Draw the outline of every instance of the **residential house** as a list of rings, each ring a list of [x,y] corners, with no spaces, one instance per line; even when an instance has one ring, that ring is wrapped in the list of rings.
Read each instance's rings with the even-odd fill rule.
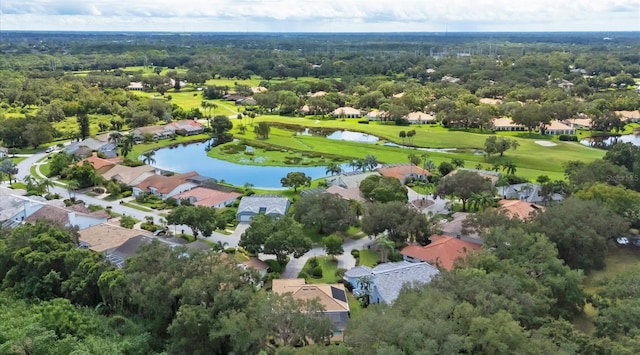
[[[259,87],[251,87],[251,90],[253,94],[262,93],[264,93],[268,91],[269,90],[265,87],[257,86]]]
[[[629,123],[634,123],[640,122],[640,110],[637,110],[633,111],[615,111],[616,114],[620,115],[621,119],[626,122]],[[638,84],[638,88],[640,89],[640,84]]]
[[[196,187],[192,189],[178,194],[173,197],[180,203],[185,200],[191,204],[197,206],[201,206],[218,208],[222,208],[233,204],[236,200],[242,196],[242,194],[237,192],[228,192],[216,190],[204,187]]]
[[[121,268],[125,266],[127,259],[128,259],[136,255],[142,246],[152,243],[153,241],[157,241],[171,248],[179,247],[182,245],[165,240],[146,235],[139,235],[127,240],[116,248],[105,252],[106,259],[112,263],[115,267]]]
[[[445,81],[451,83],[459,83],[461,79],[447,75],[442,77],[441,81]]]
[[[241,98],[236,100],[235,103],[236,106],[253,106],[257,105],[257,101],[252,97],[247,97],[245,98]]]
[[[303,115],[308,115],[311,111],[310,106],[308,105],[304,105],[299,109],[299,113]]]
[[[522,125],[514,123],[511,118],[505,117],[498,118],[494,118],[492,123],[494,131],[524,131],[528,128]]]
[[[9,153],[8,148],[0,146],[0,159],[3,159],[9,156]]]
[[[238,207],[237,216],[237,220],[240,222],[250,222],[255,215],[261,214],[265,214],[274,218],[284,216],[287,212],[290,206],[290,200],[284,197],[276,195],[254,195],[250,196],[246,196],[241,199]]]
[[[40,220],[49,221],[67,227],[78,227],[79,231],[99,224],[106,223],[110,216],[106,211],[100,210],[93,212],[91,211],[83,205],[74,205],[67,207],[61,207],[45,204],[25,219],[26,222],[30,223],[34,223]]]
[[[540,184],[524,183],[522,184],[517,184],[497,187],[498,193],[503,199],[514,199],[532,203],[540,203],[544,202],[544,197],[541,193],[541,188]],[[550,197],[549,201],[560,201],[564,199],[562,195],[554,192]]]
[[[69,145],[65,148],[65,153],[73,155],[80,157],[85,157],[90,156],[92,152],[97,152],[102,154],[107,158],[113,158],[117,157],[117,147],[115,143],[111,142],[106,142],[102,141],[92,138],[88,138],[84,140],[79,142],[74,142]]]
[[[133,135],[137,143],[144,142],[145,136],[150,136],[154,140],[158,140],[171,138],[175,136],[175,131],[168,129],[161,125],[156,125],[152,126],[140,127],[131,131],[129,134]]]
[[[145,88],[143,83],[141,82],[130,82],[128,86],[127,85],[126,90],[138,91],[142,91]]]
[[[447,176],[450,176],[455,174],[459,171],[468,171],[473,172],[477,174],[486,179],[490,180],[493,187],[497,183],[501,176],[502,175],[498,172],[484,170],[465,168],[459,168],[449,173]]]
[[[101,253],[110,251],[117,248],[129,240],[140,235],[144,235],[146,232],[138,230],[126,228],[116,225],[108,223],[101,223],[79,231],[79,237],[80,247],[86,249]]]
[[[477,239],[480,237],[476,234],[463,233],[464,228],[463,223],[468,217],[470,213],[462,212],[456,212],[452,214],[453,220],[443,220],[440,224],[440,229],[444,235],[455,237],[467,237]]]
[[[327,177],[325,181],[328,186],[339,186],[348,189],[355,188],[359,188],[361,182],[368,177],[372,175],[381,175],[377,172],[349,172],[334,176]]]
[[[441,272],[436,267],[424,262],[415,263],[404,261],[379,264],[373,268],[365,266],[357,266],[347,271],[344,278],[347,281],[353,286],[353,293],[358,296],[363,294],[368,293],[370,303],[381,303],[392,304],[398,297],[403,288],[419,287],[428,283]],[[368,292],[366,289],[368,284]]]
[[[156,174],[148,177],[133,187],[133,195],[138,197],[141,193],[146,192],[157,196],[164,200],[179,194],[183,192],[197,187],[197,184],[186,180],[190,177],[199,175],[197,172],[189,172],[187,173],[168,176]]]
[[[544,207],[536,204],[520,200],[503,200],[505,199],[499,201],[500,209],[506,212],[510,217],[519,219],[524,220],[528,219],[535,214],[544,210]]]
[[[572,118],[562,122],[572,128],[577,129],[591,129],[592,127],[592,120],[588,118]]]
[[[336,118],[358,118],[362,117],[362,112],[358,109],[352,108],[354,107],[339,107],[334,110],[331,115]]]
[[[327,188],[324,192],[337,195],[345,200],[350,200],[362,202],[366,201],[358,187],[348,188],[344,188],[338,185],[334,185]]]
[[[575,135],[576,131],[575,128],[573,128],[556,120],[552,120],[548,125],[546,125],[544,130],[544,134],[549,135]]]
[[[379,173],[384,176],[398,178],[403,184],[410,180],[415,180],[426,181],[428,177],[432,175],[430,172],[411,163],[407,164],[401,164],[385,165],[375,170]]]
[[[419,112],[412,112],[408,114],[404,117],[410,124],[421,124],[435,122],[435,118],[433,115],[418,111]]]
[[[398,98],[398,99],[403,97],[405,96],[405,92],[400,92],[402,93],[399,93],[392,95],[392,98]]]
[[[93,152],[91,156],[84,159],[77,163],[79,165],[89,164],[94,167],[98,174],[102,174],[106,172],[115,166],[123,160],[120,157],[104,159],[99,157],[97,153]]]
[[[412,262],[426,262],[430,264],[446,270],[452,270],[455,262],[466,257],[470,252],[482,249],[482,239],[477,239],[460,237],[460,238],[442,235],[434,235],[430,237],[431,243],[425,246],[417,245],[410,245],[404,248],[401,252],[405,261]]]
[[[331,320],[335,327],[334,337],[341,338],[346,327],[350,314],[350,310],[345,289],[342,284],[306,284],[305,279],[274,279],[272,282],[272,291],[277,294],[283,294],[290,293],[294,299],[306,301],[316,299],[324,308],[324,315]]]
[[[204,133],[205,127],[200,123],[196,120],[178,120],[180,121],[175,121],[168,124],[163,127],[167,130],[174,132],[174,134],[185,136],[189,136]]]
[[[261,280],[265,277],[267,273],[270,265],[256,257],[253,257],[248,260],[238,265],[241,267],[245,269],[250,269],[248,268],[255,270],[259,273]]]
[[[318,97],[322,97],[326,95],[327,93],[324,91],[318,91],[312,94],[311,95],[312,98]]]
[[[389,113],[386,111],[375,110],[370,112],[366,115],[367,120],[372,121],[386,121],[388,118]]]
[[[102,172],[102,177],[106,180],[113,180],[126,185],[131,186],[135,186],[148,177],[155,175],[155,168],[149,165],[145,165],[134,167],[125,166],[125,165],[116,164],[115,166],[103,173]]]
[[[500,99],[488,98],[480,98],[479,101],[481,104],[494,105],[499,105],[503,103],[504,102]]]
[[[48,202],[45,198],[38,196],[26,196],[18,194],[23,190],[15,190],[3,187],[0,187],[0,222],[3,226],[11,228],[22,224],[25,220],[39,209],[45,205],[58,203],[61,207],[65,205],[62,202],[53,200]]]

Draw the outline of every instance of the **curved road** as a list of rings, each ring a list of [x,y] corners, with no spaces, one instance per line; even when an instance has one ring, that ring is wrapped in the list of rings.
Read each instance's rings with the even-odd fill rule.
[[[119,214],[131,216],[139,220],[144,221],[146,216],[152,216],[157,224],[164,218],[154,211],[145,212],[120,204],[120,201],[106,201],[76,191],[75,195],[77,199],[82,200],[87,204],[99,205],[105,207],[110,207],[112,211]],[[368,237],[364,237],[357,240],[346,240],[343,247],[344,253],[336,257],[338,261],[338,268],[349,269],[355,267],[355,260],[351,254],[351,251],[357,249],[365,249],[376,244],[376,242]],[[296,278],[306,263],[308,259],[317,256],[325,256],[327,255],[323,247],[315,247],[299,258],[295,258],[291,257],[290,261],[281,275],[281,278]],[[214,231],[211,236],[205,237],[208,241],[225,243],[229,247],[237,247],[240,240],[241,235],[249,225],[248,223],[240,223],[231,235],[225,235]],[[17,164],[19,170],[15,177],[23,182],[25,176],[30,174],[30,168],[46,155],[48,153],[40,152],[27,157],[26,159]],[[57,185],[51,188],[51,192],[65,196],[69,194],[68,190]],[[184,230],[193,233],[187,226],[178,225],[180,226],[169,226],[170,230]],[[261,254],[260,259],[274,259],[274,255],[265,255]],[[413,191],[413,199],[418,198],[421,196]]]

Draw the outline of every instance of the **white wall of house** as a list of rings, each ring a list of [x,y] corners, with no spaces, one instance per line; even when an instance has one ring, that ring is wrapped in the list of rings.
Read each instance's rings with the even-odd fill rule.
[[[180,185],[168,193],[161,196],[163,200],[164,199],[175,196],[176,195],[181,193],[192,189],[198,186],[197,184],[189,182]]]
[[[70,226],[77,226],[81,230],[100,224],[107,222],[107,218],[99,218],[91,216],[79,215],[74,212],[70,212],[69,215]]]
[[[34,213],[44,206],[44,204],[32,201],[24,201],[24,208],[17,213],[12,217],[10,219],[17,222],[21,222],[25,220]]]

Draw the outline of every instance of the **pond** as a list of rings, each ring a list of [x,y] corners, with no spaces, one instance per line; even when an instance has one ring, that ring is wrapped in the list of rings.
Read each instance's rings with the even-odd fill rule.
[[[181,173],[196,171],[201,175],[238,186],[244,186],[247,182],[258,188],[273,189],[282,189],[280,179],[290,172],[299,171],[314,179],[326,176],[326,167],[322,166],[310,167],[287,167],[243,165],[209,157],[206,150],[209,142],[186,144],[156,150],[154,157],[156,161],[153,165],[158,168],[165,170]],[[346,171],[352,171],[346,163],[341,167]]]
[[[325,138],[336,140],[341,140],[362,143],[377,144],[380,140],[380,138],[376,136],[364,133],[345,130],[340,130],[329,132],[331,130],[325,129],[321,129],[312,131],[307,127],[303,132],[297,132],[298,135],[313,135],[327,137]],[[408,146],[391,142],[386,142],[382,145],[387,146],[413,149],[423,151],[443,153],[451,153],[456,152],[457,148],[428,148]]]
[[[614,144],[619,143],[631,143],[636,146],[640,146],[640,134],[626,134],[628,135],[614,136],[597,136],[585,139],[580,140],[580,143],[591,147],[602,148],[606,148]]]

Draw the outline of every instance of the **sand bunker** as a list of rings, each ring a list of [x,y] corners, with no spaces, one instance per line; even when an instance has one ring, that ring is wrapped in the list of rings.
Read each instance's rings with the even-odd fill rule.
[[[548,141],[538,141],[538,140],[533,143],[535,143],[542,146],[547,147],[552,147],[557,145],[556,143]]]

